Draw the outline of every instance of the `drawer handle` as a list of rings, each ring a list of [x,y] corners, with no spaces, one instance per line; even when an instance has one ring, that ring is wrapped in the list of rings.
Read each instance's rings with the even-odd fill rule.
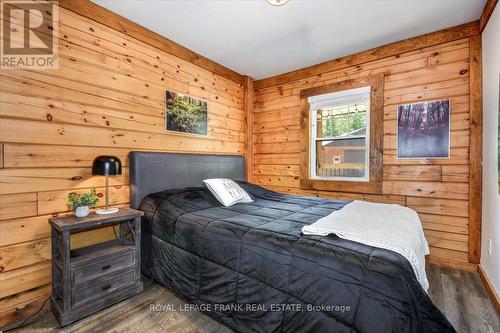
[[[102,267],[102,270],[106,270],[112,267],[111,266],[110,264],[107,265]]]
[[[102,291],[105,291],[109,289],[110,287],[111,289],[111,285],[107,285],[102,287]]]

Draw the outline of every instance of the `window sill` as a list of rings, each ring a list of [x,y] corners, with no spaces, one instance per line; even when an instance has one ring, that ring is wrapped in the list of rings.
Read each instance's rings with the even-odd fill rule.
[[[378,194],[382,194],[382,180],[377,180],[373,179],[369,181],[343,181],[337,180],[315,179],[300,179],[300,188],[308,190],[328,191],[343,192],[361,193]]]

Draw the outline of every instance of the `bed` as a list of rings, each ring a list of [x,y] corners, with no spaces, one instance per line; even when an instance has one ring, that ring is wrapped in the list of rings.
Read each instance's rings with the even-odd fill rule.
[[[131,170],[131,204],[144,212],[142,227],[142,269],[144,274],[164,285],[236,332],[456,332],[451,325],[421,287],[408,261],[397,253],[338,238],[333,235],[325,237],[301,235],[301,228],[343,207],[348,201],[332,200],[281,194],[244,182],[244,159],[236,156],[224,156],[133,152],[130,156]],[[203,178],[227,177],[236,180],[252,196],[253,202],[224,207],[201,184]]]

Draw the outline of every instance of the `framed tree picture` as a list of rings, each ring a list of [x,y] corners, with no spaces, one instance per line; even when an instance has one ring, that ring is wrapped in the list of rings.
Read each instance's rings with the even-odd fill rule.
[[[431,101],[397,106],[397,159],[403,159],[440,158],[450,158],[450,99],[445,100]]]
[[[208,127],[208,119],[207,102],[202,100],[178,93],[166,90],[166,109],[165,130],[170,131],[202,135],[207,135]]]

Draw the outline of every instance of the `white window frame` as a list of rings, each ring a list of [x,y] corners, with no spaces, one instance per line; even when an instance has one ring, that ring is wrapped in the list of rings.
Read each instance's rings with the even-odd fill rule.
[[[357,182],[369,182],[370,174],[370,117],[371,95],[371,86],[350,89],[326,94],[308,97],[308,101],[310,106],[310,155],[309,160],[310,178],[318,180],[344,181]],[[355,103],[366,103],[366,135],[360,136],[343,136],[342,139],[366,138],[365,141],[366,148],[365,153],[365,177],[318,176],[316,173],[316,152],[317,130],[317,111],[322,107],[340,105],[353,104]],[[339,139],[339,137],[323,137],[322,140],[329,140]]]

